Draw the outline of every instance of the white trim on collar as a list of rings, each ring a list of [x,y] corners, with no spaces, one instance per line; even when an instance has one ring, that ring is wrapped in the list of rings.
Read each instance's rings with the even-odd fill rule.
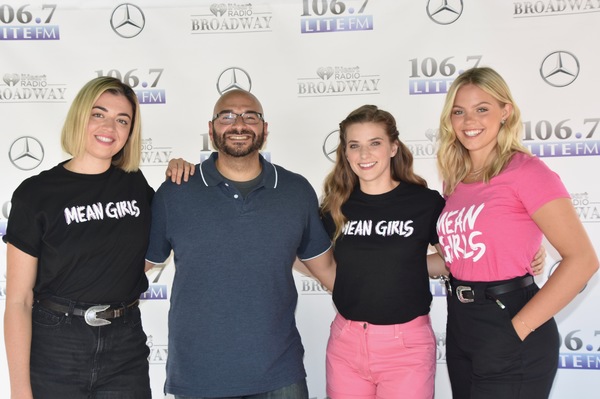
[[[269,163],[273,168],[274,170],[275,176],[275,180],[274,187],[272,188],[277,188],[278,182],[278,173],[276,168],[274,164]]]
[[[202,162],[199,167],[200,172],[201,174],[202,180],[204,183],[207,188],[208,186],[208,184],[204,176],[202,165],[205,162]]]
[[[277,188],[278,184],[278,173],[277,169],[275,165],[269,162],[265,162],[267,163],[273,168],[274,174],[274,184],[273,189]],[[202,180],[206,187],[208,187],[209,186],[205,178],[203,171],[203,167],[204,162],[202,162],[199,166],[199,168]]]

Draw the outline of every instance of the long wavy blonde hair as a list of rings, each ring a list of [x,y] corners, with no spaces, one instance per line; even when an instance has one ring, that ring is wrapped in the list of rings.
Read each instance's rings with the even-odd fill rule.
[[[358,178],[351,168],[346,156],[347,139],[346,134],[349,126],[358,123],[365,123],[369,122],[379,124],[383,126],[390,141],[398,146],[398,151],[390,160],[390,166],[391,176],[394,181],[412,183],[427,187],[427,182],[413,172],[413,157],[409,149],[400,141],[395,119],[389,112],[379,109],[374,105],[363,105],[349,114],[339,125],[339,144],[336,151],[336,159],[334,167],[325,179],[321,209],[322,213],[329,212],[333,218],[336,228],[333,238],[333,242],[340,237],[347,219],[343,214],[341,208],[359,182]]]
[[[522,130],[521,114],[504,79],[494,70],[488,67],[480,67],[467,70],[457,77],[448,91],[440,118],[439,137],[439,148],[437,154],[437,163],[444,182],[444,194],[449,196],[460,182],[471,172],[473,167],[468,151],[458,140],[451,123],[451,117],[455,99],[458,90],[465,85],[473,84],[493,97],[503,106],[510,103],[513,110],[500,128],[497,138],[497,144],[490,155],[492,159],[482,172],[483,181],[487,183],[502,171],[516,152],[521,152],[531,155],[521,142]]]

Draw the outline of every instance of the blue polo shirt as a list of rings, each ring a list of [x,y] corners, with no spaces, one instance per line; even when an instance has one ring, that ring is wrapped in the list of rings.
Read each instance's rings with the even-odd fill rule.
[[[147,260],[157,263],[165,261],[173,250],[176,271],[173,282],[169,315],[169,351],[165,389],[167,393],[187,396],[216,397],[238,396],[270,391],[292,384],[306,376],[302,360],[304,351],[295,322],[297,295],[292,273],[292,265],[296,257],[307,259],[319,256],[330,247],[330,241],[319,218],[317,197],[310,183],[304,177],[267,162],[261,155],[262,181],[244,198],[234,185],[218,173],[215,164],[218,154],[214,153],[200,165],[188,183],[177,185],[167,181],[158,189],[152,203],[152,223]]]

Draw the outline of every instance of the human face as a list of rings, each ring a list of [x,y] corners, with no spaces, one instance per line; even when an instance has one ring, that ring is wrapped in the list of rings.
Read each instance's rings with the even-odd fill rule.
[[[391,143],[383,124],[369,122],[363,123],[356,123],[349,125],[346,129],[346,143],[345,154],[350,167],[357,176],[359,180],[360,186],[362,191],[368,194],[381,194],[389,191],[396,185],[391,176],[391,158],[396,154],[398,147],[396,143]]]
[[[457,90],[451,114],[451,124],[456,135],[461,144],[468,150],[476,168],[484,165],[485,161],[496,145],[498,134],[504,120],[509,117],[512,107],[508,104],[501,104],[492,96],[474,84],[467,84]]]
[[[112,161],[112,157],[120,151],[125,145],[128,139],[131,128],[133,112],[132,106],[125,96],[121,95],[116,95],[109,92],[104,92],[97,100],[94,104],[90,112],[90,116],[88,122],[85,149],[82,160],[104,165],[108,167]]]
[[[219,152],[236,158],[240,158],[253,154],[257,154],[263,146],[267,136],[267,123],[262,121],[257,124],[251,125],[245,124],[242,117],[238,117],[234,123],[230,125],[223,125],[217,120],[213,121],[209,123],[209,133],[214,146]],[[234,92],[236,93],[225,94],[217,103],[214,110],[214,114],[218,114],[227,111],[239,114],[252,111],[257,112],[262,114],[262,108],[258,102],[254,97],[242,92]]]

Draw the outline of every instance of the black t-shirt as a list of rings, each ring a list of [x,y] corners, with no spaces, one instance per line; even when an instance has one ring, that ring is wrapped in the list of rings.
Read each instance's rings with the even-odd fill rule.
[[[118,303],[135,299],[149,287],[144,271],[144,262],[148,241],[150,222],[150,203],[154,192],[140,171],[129,173],[114,167],[99,175],[87,175],[70,172],[64,168],[63,163],[26,180],[16,189],[13,195],[5,240],[26,253],[38,258],[37,276],[34,288],[34,296],[39,299],[53,295],[78,301],[93,303]]]
[[[341,210],[348,220],[342,235],[335,243],[334,256],[337,263],[337,272],[333,294],[333,300],[340,314],[347,319],[381,325],[400,324],[429,313],[432,297],[430,291],[426,259],[428,244],[437,244],[436,222],[445,202],[437,191],[402,181],[393,191],[379,195],[367,195],[357,187]],[[336,229],[328,212],[322,219],[331,237]]]

